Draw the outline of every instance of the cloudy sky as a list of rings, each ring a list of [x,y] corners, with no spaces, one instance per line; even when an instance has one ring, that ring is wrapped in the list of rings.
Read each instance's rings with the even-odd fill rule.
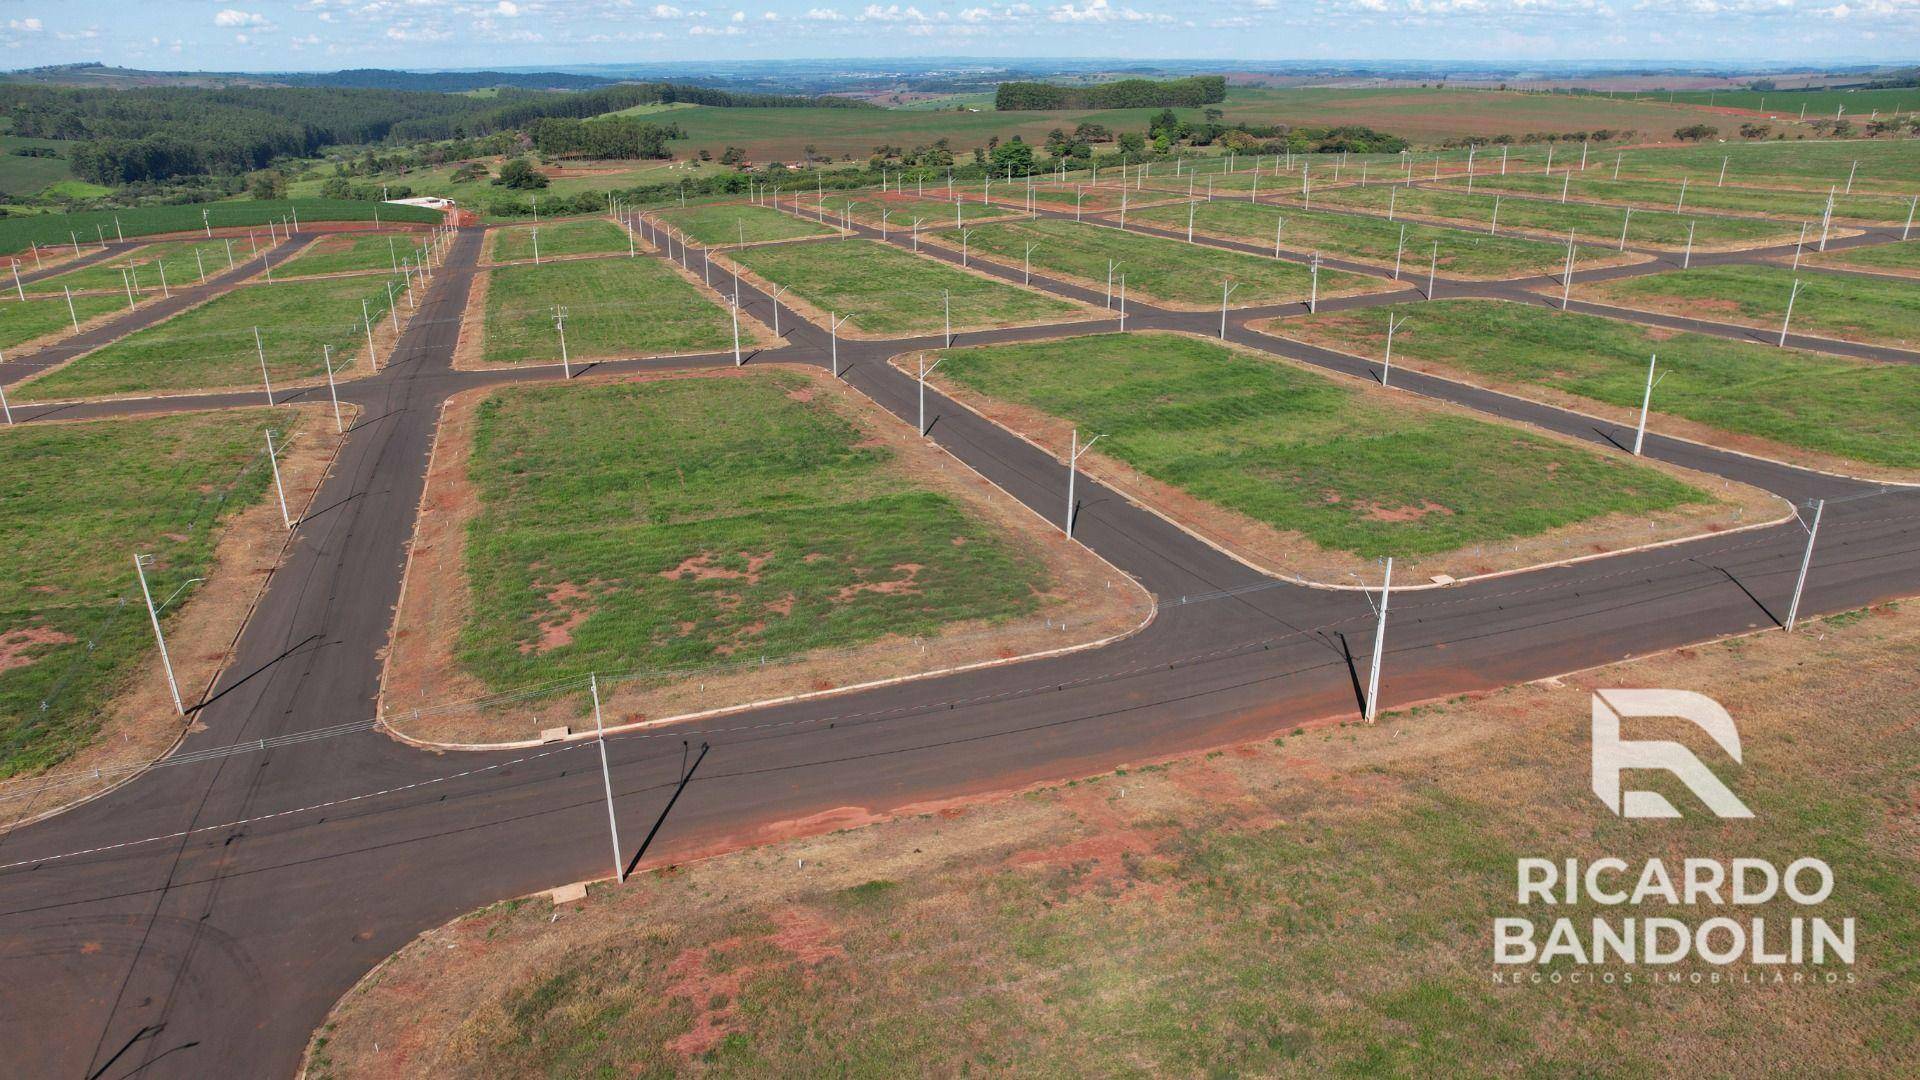
[[[1094,0],[1001,4],[962,3],[850,4],[833,0],[787,0],[743,6],[639,0],[289,0],[278,2],[167,0],[0,0],[0,69],[87,60],[144,68],[223,70],[308,70],[371,66],[422,68],[750,58],[953,56],[1063,56],[1272,59],[1490,59],[1913,60],[1920,55],[1920,0],[1187,0]]]

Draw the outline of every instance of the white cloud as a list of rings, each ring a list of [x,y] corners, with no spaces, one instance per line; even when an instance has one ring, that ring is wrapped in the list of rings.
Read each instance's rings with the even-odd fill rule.
[[[1105,23],[1114,22],[1172,22],[1172,18],[1160,14],[1143,12],[1133,8],[1115,8],[1106,0],[1087,0],[1084,6],[1076,8],[1070,1],[1050,10],[1049,17],[1054,22]]]
[[[652,17],[658,19],[670,19],[679,18],[684,14],[681,9],[665,4],[657,4],[649,11]]]
[[[499,2],[494,10],[498,14],[505,17],[514,17],[520,15],[520,9],[518,5],[510,0],[499,0]]]
[[[838,10],[825,8],[811,8],[806,13],[805,18],[812,21],[823,22],[834,22],[843,21],[844,17]]]
[[[236,9],[223,9],[214,15],[214,24],[221,28],[262,27],[269,23],[263,14],[247,12]]]
[[[25,19],[15,20],[9,20],[8,29],[16,32],[27,33],[40,33],[44,28],[40,19],[30,17]]]

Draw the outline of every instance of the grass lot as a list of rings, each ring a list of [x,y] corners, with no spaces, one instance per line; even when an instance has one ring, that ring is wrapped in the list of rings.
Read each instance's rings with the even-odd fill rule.
[[[558,362],[560,353],[553,308],[567,307],[566,331],[569,355],[575,359],[698,352],[730,347],[732,338],[730,314],[660,260],[611,258],[560,262],[541,266],[525,264],[491,270],[486,298],[484,360],[489,363]]]
[[[492,231],[490,242],[490,261],[501,263],[534,259],[537,242],[538,254],[543,258],[600,253],[625,254],[630,251],[630,239],[625,229],[609,220],[598,217],[502,227]]]
[[[162,273],[169,288],[188,286],[199,283],[202,268],[209,277],[231,270],[227,240],[217,239],[152,244],[134,250],[126,255],[48,277],[26,286],[29,293],[61,295],[63,288],[75,291],[93,290],[117,293],[124,299],[130,273],[132,290],[137,298],[162,295]],[[232,249],[233,266],[249,258],[246,241],[243,237]]]
[[[258,409],[69,424],[39,424],[0,431],[0,620],[0,777],[47,767],[85,746],[131,669],[150,654],[154,644],[130,561],[132,552],[156,554],[149,582],[158,604],[186,585],[167,610],[172,615],[197,591],[185,583],[210,571],[221,518],[263,496],[270,481],[260,435],[269,416]],[[270,419],[277,433],[298,419],[297,414],[281,411]]]
[[[696,243],[709,246],[762,242],[832,234],[834,230],[774,208],[749,204],[729,203],[662,210],[653,215],[665,224],[693,239]]]
[[[1827,194],[1736,186],[1715,186],[1711,177],[1687,184],[1683,208],[1732,211],[1819,222],[1824,210]],[[1576,173],[1568,188],[1568,198],[1672,210],[1681,201],[1681,184],[1667,181],[1607,179],[1608,171],[1598,169],[1599,176]],[[1904,221],[1910,209],[1907,198],[1857,194],[1835,196],[1835,217],[1896,224]],[[1478,175],[1474,179],[1475,190],[1514,192],[1558,197],[1565,182],[1561,175],[1526,174]],[[1451,188],[1465,189],[1464,178],[1446,181]]]
[[[1832,250],[1825,254],[1811,257],[1808,261],[1880,271],[1909,272],[1920,271],[1920,235],[1910,240],[1851,249]]]
[[[260,226],[281,219],[296,211],[302,222],[335,221],[372,221],[377,210],[382,220],[439,224],[442,214],[426,208],[347,200],[299,199],[294,200],[236,200],[202,204],[167,205],[115,210],[0,218],[0,255],[27,250],[34,241],[44,246],[66,245],[75,234],[84,249],[90,239],[113,238],[116,215],[126,237],[202,230],[202,210],[213,228]]]
[[[1796,276],[1802,287],[1793,307],[1792,332],[1911,347],[1920,340],[1920,320],[1914,316],[1920,292],[1911,282],[1818,273],[1796,274],[1785,266],[1714,266],[1695,271],[1666,273],[1597,284],[1580,289],[1589,299],[1777,330],[1781,324]]]
[[[1636,324],[1508,302],[1454,300],[1276,321],[1267,331],[1372,357],[1382,355],[1388,316],[1403,320],[1394,334],[1395,359],[1428,360],[1483,384],[1546,388],[1633,411],[1641,406],[1649,357],[1657,353],[1665,376],[1654,395],[1653,410],[1732,432],[1878,466],[1920,469],[1920,369],[1910,365],[1871,363],[1696,334],[1658,335]]]
[[[1155,334],[1106,334],[1050,342],[948,351],[943,374],[971,391],[1042,411],[1107,436],[1100,451],[1161,482],[1327,548],[1364,557],[1433,555],[1471,544],[1528,536],[1611,513],[1644,513],[1705,501],[1705,493],[1654,471],[1504,426],[1408,406],[1386,407],[1325,376],[1192,338]]]
[[[345,233],[322,237],[307,247],[296,257],[275,267],[275,277],[299,277],[354,272],[379,271],[393,272],[402,263],[411,258],[417,262],[420,240],[415,234],[400,232],[377,232],[373,233]]]
[[[1131,233],[1110,227],[1049,219],[980,226],[971,230],[969,249],[1020,266],[1028,243],[1033,243],[1032,262],[1036,270],[1066,275],[1104,289],[1109,259],[1118,263],[1114,281],[1124,275],[1129,296],[1149,301],[1204,307],[1220,304],[1223,278],[1236,283],[1228,303],[1234,307],[1308,299],[1311,272],[1302,264]],[[1363,291],[1374,279],[1324,268],[1319,275],[1319,293],[1325,297],[1344,291]],[[949,230],[939,234],[938,240],[957,250],[962,245],[959,231]]]
[[[313,1040],[317,1078],[649,1075],[1424,1076],[1650,1077],[1716,1074],[1743,1060],[1786,1075],[1906,1076],[1920,1051],[1914,1000],[1920,923],[1909,806],[1920,753],[1910,725],[1920,710],[1920,614],[1883,609],[1823,619],[1803,633],[1733,640],[1386,717],[1377,726],[1294,730],[1267,741],[677,866],[559,907],[538,899],[499,903],[425,934],[344,999]],[[1590,921],[1661,914],[1698,928],[1707,918],[1764,916],[1770,933],[1792,916],[1857,919],[1856,982],[1824,985],[1821,968],[1691,964],[1603,968],[1616,982],[1494,986],[1490,928],[1498,917],[1565,915],[1586,937]],[[1624,686],[1682,686],[1719,700],[1738,721],[1746,761],[1722,772],[1756,817],[1729,827],[1664,780],[1653,781],[1687,816],[1658,824],[1613,819],[1588,791],[1590,690]],[[1805,855],[1830,864],[1836,888],[1823,904],[1520,907],[1515,900],[1516,859],[1622,859],[1631,875],[1656,858],[1678,879],[1681,859],[1763,858],[1779,867]],[[1544,979],[1595,975],[1563,959],[1537,969]],[[1722,761],[1700,735],[1674,731],[1705,760]]]
[[[1697,222],[1693,243],[1699,247],[1727,246],[1740,247],[1794,241],[1800,232],[1796,223],[1691,216],[1669,212],[1635,209],[1628,224],[1627,243],[1681,249],[1687,242],[1689,224]],[[1491,225],[1495,195],[1375,185],[1362,188],[1337,188],[1312,193],[1314,206],[1334,206],[1385,212],[1391,204],[1398,214],[1427,216],[1485,229]],[[1564,237],[1570,228],[1582,239],[1617,243],[1627,212],[1619,208],[1518,198],[1500,199],[1498,229],[1505,231],[1521,230]]]
[[[883,212],[890,230],[911,231],[914,218],[921,218],[923,231],[952,225],[957,216],[963,222],[1013,217],[1018,211],[1002,206],[981,202],[978,197],[958,201],[870,192],[858,197],[828,194],[821,201],[830,223],[839,221],[844,208],[856,220],[875,227],[880,225]]]
[[[468,532],[467,569],[475,600],[457,655],[468,672],[501,690],[580,675],[713,662],[732,656],[779,656],[933,631],[950,622],[1010,618],[1035,611],[1048,576],[1040,560],[971,518],[959,505],[903,476],[887,448],[865,444],[862,430],[809,392],[804,375],[770,371],[748,377],[511,390],[481,405],[470,472],[481,507]]]
[[[1544,272],[1559,272],[1565,247],[1543,242],[1509,237],[1473,235],[1452,229],[1246,202],[1217,200],[1194,203],[1192,221],[1196,236],[1207,234],[1264,246],[1274,243],[1277,224],[1284,219],[1279,242],[1289,251],[1317,250],[1329,255],[1392,267],[1404,230],[1405,250],[1402,272],[1412,278],[1429,265],[1434,243],[1439,242],[1438,270],[1455,277],[1502,279]],[[1135,220],[1179,232],[1186,230],[1189,211],[1185,204],[1138,211]],[[1603,248],[1580,246],[1582,262],[1604,260],[1617,254]]]
[[[72,331],[72,316],[77,316],[81,323],[108,312],[125,309],[124,298],[107,295],[78,296],[73,299],[73,310],[70,314],[64,297],[44,299],[33,298],[23,303],[16,300],[0,301],[0,349],[9,349],[51,333]]]
[[[1854,178],[1853,192],[1882,191],[1900,195],[1913,194],[1913,178],[1920,173],[1920,139],[1888,140],[1795,141],[1654,148],[1622,151],[1622,176],[1692,177],[1695,183],[1717,181],[1723,158],[1728,158],[1727,183],[1763,186],[1783,184],[1825,192],[1830,185],[1844,185],[1854,160],[1861,162]],[[1705,121],[1726,129],[1728,118]]]
[[[142,393],[161,393],[260,385],[260,362],[253,328],[259,328],[267,365],[276,385],[324,375],[323,346],[332,345],[335,371],[364,372],[366,347],[361,303],[364,299],[377,328],[386,313],[389,280],[398,296],[402,281],[384,275],[243,286],[201,306],[87,354],[17,388],[20,401]]]
[[[737,262],[823,311],[852,312],[851,324],[863,332],[879,335],[921,334],[943,330],[942,291],[951,293],[953,329],[959,331],[1074,317],[1083,310],[1065,301],[981,277],[876,241],[855,239],[830,243],[749,248],[730,254]]]
[[[550,199],[670,180],[677,176],[702,176],[732,171],[730,167],[689,163],[682,166],[663,161],[572,162],[563,170],[548,166],[537,166],[550,177],[549,187],[529,194],[492,185],[490,181],[503,159],[496,158],[485,161],[491,171],[488,178],[455,183],[451,177],[464,163],[448,164],[432,168],[408,170],[382,176],[376,182],[410,186],[416,195],[431,195],[454,199],[463,207],[484,213],[495,199],[526,204],[537,194],[543,205],[550,205]],[[330,170],[290,184],[289,193],[297,197],[317,196],[323,183],[332,175]],[[383,209],[383,220],[402,220]]]
[[[0,134],[0,194],[15,196],[33,195],[57,184],[74,180],[68,155],[76,143],[71,141],[21,137]],[[17,148],[52,149],[59,157],[20,156],[11,152]]]

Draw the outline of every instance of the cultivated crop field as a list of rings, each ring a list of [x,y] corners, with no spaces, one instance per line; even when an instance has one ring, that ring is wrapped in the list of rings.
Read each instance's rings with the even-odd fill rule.
[[[836,230],[770,207],[737,203],[728,203],[662,210],[653,214],[660,222],[702,245],[709,246],[777,241],[834,234]]]
[[[1475,175],[1474,190],[1525,193],[1558,199],[1565,185],[1568,198],[1669,210],[1721,210],[1814,222],[1817,227],[1826,206],[1826,193],[1733,186],[1717,186],[1710,180],[1687,183],[1683,195],[1679,182],[1593,178],[1576,173],[1569,184],[1562,175]],[[1835,196],[1834,217],[1869,222],[1898,224],[1905,220],[1911,207],[1908,199],[1891,196],[1854,194]],[[1444,182],[1452,189],[1465,189],[1464,178],[1451,178]]]
[[[778,657],[892,637],[929,634],[952,622],[1002,620],[1034,612],[1049,584],[1044,563],[1012,539],[976,521],[953,500],[916,482],[799,373],[768,371],[743,377],[510,390],[485,401],[477,414],[470,471],[480,508],[469,527],[466,570],[474,601],[457,650],[460,665],[491,688],[506,689],[590,672],[617,673],[764,655]]]
[[[1515,428],[1367,396],[1324,375],[1192,337],[1138,333],[948,351],[940,375],[972,392],[1034,410],[1107,437],[1096,449],[1153,479],[1281,531],[1300,534],[1320,548],[1366,558],[1431,556],[1476,544],[1528,536],[1615,513],[1642,515],[1712,501],[1706,493],[1665,474]]]
[[[0,301],[0,349],[9,349],[51,334],[72,332],[75,317],[83,325],[92,319],[111,312],[125,309],[125,299],[109,294],[75,296],[71,313],[64,298],[31,298],[26,301]]]
[[[547,221],[540,224],[518,225],[495,228],[490,235],[490,258],[495,264],[534,260],[537,252],[542,259],[585,254],[626,254],[630,248],[630,239],[625,229],[614,222],[601,218]]]
[[[1920,319],[1916,319],[1916,289],[1910,282],[1865,276],[1815,272],[1797,274],[1785,266],[1715,266],[1576,287],[1576,293],[1594,301],[1776,330],[1781,327],[1796,278],[1802,285],[1793,303],[1791,332],[1907,347],[1920,341]]]
[[[1086,310],[1072,303],[956,269],[878,241],[857,239],[824,243],[749,248],[727,255],[746,269],[780,286],[821,312],[853,313],[850,325],[872,335],[902,335],[940,332],[944,324],[943,293],[951,294],[952,328],[957,331],[1074,318]]]
[[[276,433],[291,439],[301,421],[295,410],[249,410],[0,429],[0,610],[0,777],[46,768],[85,747],[133,669],[153,656],[153,640],[130,561],[134,551],[157,556],[149,571],[156,604],[171,598],[168,622],[204,587],[188,583],[210,574],[219,530],[226,517],[264,497],[270,482],[261,431],[271,423]],[[173,716],[155,716],[152,724],[171,724]]]
[[[1118,264],[1113,272],[1116,292],[1124,276],[1128,295],[1147,301],[1187,307],[1219,307],[1223,278],[1234,283],[1228,304],[1232,307],[1307,300],[1312,272],[1301,264],[1130,233],[1112,227],[1049,219],[980,226],[969,231],[968,249],[1019,268],[1031,242],[1034,269],[1075,279],[1094,288],[1105,288],[1109,263]],[[1319,272],[1319,295],[1325,297],[1382,288],[1374,279],[1325,268]],[[956,251],[963,244],[960,232],[948,229],[937,238]]]
[[[245,239],[230,247],[227,240],[162,243],[143,246],[126,255],[47,277],[26,286],[28,293],[61,295],[64,288],[75,292],[92,291],[114,292],[124,297],[129,288],[136,299],[163,295],[163,279],[166,289],[187,287],[199,283],[202,272],[212,277],[243,263],[251,256]]]
[[[1572,229],[1579,238],[1616,243],[1626,225],[1626,243],[1680,250],[1687,242],[1691,224],[1695,249],[1752,247],[1794,241],[1799,236],[1799,225],[1767,220],[1698,216],[1655,210],[1631,210],[1612,207],[1515,197],[1500,199],[1497,229],[1563,238]],[[1312,193],[1312,204],[1428,217],[1483,228],[1493,228],[1496,196],[1387,185],[1327,189]]]
[[[393,231],[367,233],[359,232],[322,236],[301,250],[298,255],[275,267],[275,277],[297,277],[378,271],[397,272],[406,261],[419,262],[421,239],[419,234]]]
[[[1920,470],[1920,366],[1867,362],[1698,334],[1673,334],[1610,319],[1503,301],[1447,300],[1272,321],[1266,331],[1372,358],[1382,356],[1389,317],[1400,321],[1394,335],[1394,361],[1505,389],[1545,390],[1572,397],[1575,408],[1594,402],[1614,407],[1611,416],[1631,424],[1643,399],[1649,358],[1657,354],[1664,373],[1652,402],[1653,414],[1684,418],[1719,432],[1718,442],[1744,449],[1754,444],[1726,437],[1729,433],[1838,459],[1840,467]]]
[[[241,200],[199,204],[152,206],[117,210],[34,215],[0,218],[0,255],[27,250],[33,242],[45,246],[67,245],[75,235],[83,248],[100,238],[115,239],[117,218],[120,234],[130,237],[179,232],[201,232],[204,221],[216,229],[264,226],[296,214],[301,222],[374,220],[376,212],[383,221],[439,224],[443,214],[427,208],[350,200],[300,199],[296,200]]]
[[[382,324],[388,312],[388,283],[398,297],[404,281],[382,275],[243,286],[150,328],[141,330],[19,385],[17,400],[39,400],[261,386],[261,350],[276,387],[325,375],[324,347],[332,346],[335,372],[366,373],[366,330],[362,320],[363,304],[374,322],[376,338],[391,334]],[[254,333],[256,326],[261,334],[258,349]]]
[[[1565,247],[1523,238],[1478,235],[1448,228],[1238,201],[1217,200],[1193,204],[1191,221],[1196,234],[1267,246],[1277,241],[1285,251],[1312,251],[1391,268],[1401,252],[1404,277],[1417,280],[1435,259],[1433,244],[1438,243],[1437,270],[1453,277],[1496,280],[1561,270]],[[1189,207],[1180,204],[1141,211],[1134,217],[1140,222],[1183,233],[1189,222]],[[1578,244],[1576,256],[1580,266],[1601,265],[1621,258],[1615,251]]]
[[[558,362],[561,356],[554,309],[565,307],[568,353],[574,359],[675,354],[715,350],[732,346],[731,318],[727,311],[659,259],[621,258],[570,260],[543,266],[522,264],[489,271],[484,300],[484,334],[479,356],[487,363]],[[751,342],[750,327],[742,322],[742,343]]]

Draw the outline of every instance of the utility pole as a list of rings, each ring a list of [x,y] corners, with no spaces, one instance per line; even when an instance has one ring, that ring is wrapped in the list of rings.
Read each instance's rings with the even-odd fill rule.
[[[1071,433],[1070,452],[1068,463],[1068,479],[1066,508],[1063,526],[1064,535],[1070,540],[1073,536],[1075,523],[1077,462],[1099,439],[1106,437],[1104,434],[1096,436],[1083,446],[1078,443],[1076,427]]]
[[[926,364],[924,351],[918,355],[919,372],[918,377],[918,434],[923,437],[927,434],[926,405],[926,376],[944,362],[944,356],[938,359],[930,366]]]
[[[1227,310],[1228,300],[1231,292],[1237,289],[1238,284],[1223,280],[1222,285],[1222,296],[1219,327],[1219,338],[1224,341],[1227,324]]]
[[[951,326],[951,297],[950,290],[943,290],[944,334],[944,347],[951,347],[953,338]]]
[[[1802,255],[1807,232],[1810,225],[1810,222],[1803,222],[1799,238],[1796,243],[1792,270],[1797,271]]]
[[[1816,500],[1814,517],[1812,523],[1808,528],[1808,539],[1789,610],[1788,617],[1784,629],[1791,634],[1795,627],[1803,589],[1808,575],[1815,543],[1824,508],[1824,500]],[[1796,511],[1796,521],[1800,520]]]
[[[1430,259],[1430,269],[1426,295],[1426,299],[1430,301],[1434,296],[1437,271],[1437,250],[1438,244],[1436,239],[1433,243]]]
[[[841,318],[836,313],[830,312],[831,369],[833,376],[837,379],[840,373],[837,355],[837,331],[839,326],[852,317],[853,313]]]
[[[1698,221],[1690,221],[1688,235],[1683,256],[1683,270],[1690,268],[1690,258],[1694,235],[1695,227]]]
[[[144,572],[144,561],[153,557],[136,553],[134,557],[134,563],[154,632],[173,701],[179,714],[184,717],[185,713],[158,616]]]
[[[1406,234],[1406,226],[1402,223],[1396,252],[1393,277],[1396,281],[1400,279],[1401,273],[1402,256],[1404,249]]]
[[[1657,354],[1653,354],[1650,359],[1647,379],[1632,454],[1637,457],[1641,456],[1644,440],[1652,392],[1659,381],[1663,381],[1667,373],[1663,372],[1655,379],[1655,369],[1657,365]]]
[[[267,452],[285,528],[292,530],[294,523],[288,511],[283,484],[277,461],[277,454],[273,441],[271,429],[264,431],[266,443]]]
[[[563,379],[571,380],[570,361],[564,331],[564,323],[568,313],[566,307],[562,306],[553,308],[554,317],[562,355],[563,369]]]
[[[740,305],[738,292],[737,291],[729,297],[732,326],[732,333],[735,367],[743,366],[744,362],[741,351],[739,327],[739,313]]]
[[[610,778],[610,770],[606,748],[599,695],[597,689],[597,673],[590,673],[590,689],[596,726],[596,736],[603,776],[603,786],[609,823],[616,883],[623,883],[625,870],[623,862],[623,851],[620,843]]]
[[[1317,251],[1312,254],[1309,266],[1310,274],[1310,288],[1309,309],[1310,313],[1317,313],[1317,283],[1321,260],[1320,255]]]
[[[1385,570],[1377,613],[1376,631],[1371,659],[1369,678],[1365,703],[1365,720],[1369,723],[1374,722],[1377,710],[1377,699],[1386,628],[1393,561],[1389,556],[1385,562]]]
[[[1796,278],[1793,283],[1778,343],[1779,347],[1784,347],[1787,340],[1794,303],[1802,286],[1800,280]]]
[[[1574,232],[1570,229],[1563,283],[1562,311],[1567,310],[1570,296],[1570,286],[1575,266],[1574,243]]]
[[[1623,219],[1623,223],[1618,246],[1618,250],[1624,252],[1626,242],[1633,208],[1627,207]]]
[[[1031,284],[1031,252],[1037,245],[1030,241],[1025,243],[1025,248],[1023,256],[1023,284]]]
[[[344,434],[344,428],[331,361],[331,345],[323,345],[323,355],[332,407],[336,422],[336,434]]]
[[[1391,357],[1394,335],[1400,325],[1404,324],[1408,317],[1395,318],[1389,308],[1389,328],[1386,342],[1385,355],[1381,378],[1383,388],[1389,384],[1391,365]]]
[[[264,348],[260,331],[257,325],[252,328],[256,341],[256,351],[258,360],[262,373],[267,402],[270,407],[274,404],[273,394],[267,365],[264,355]]]

